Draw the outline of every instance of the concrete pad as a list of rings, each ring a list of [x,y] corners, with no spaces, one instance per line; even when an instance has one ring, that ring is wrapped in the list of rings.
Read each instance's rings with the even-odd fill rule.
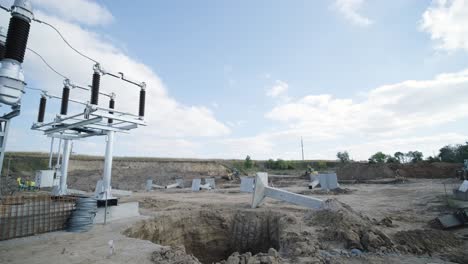
[[[134,192],[126,190],[112,189],[112,195],[123,196],[132,196]]]
[[[74,195],[86,195],[89,194],[85,191],[73,189],[68,189],[68,193]]]
[[[139,203],[137,202],[131,202],[127,203],[120,203],[116,206],[108,206],[107,209],[107,217],[106,221],[109,222],[122,219],[133,217],[140,216],[139,211]],[[95,218],[94,221],[95,224],[100,224],[104,223],[105,207],[99,207]]]

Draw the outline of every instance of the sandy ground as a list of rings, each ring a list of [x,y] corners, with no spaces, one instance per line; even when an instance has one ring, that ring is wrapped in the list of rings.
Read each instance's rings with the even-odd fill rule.
[[[161,251],[162,247],[147,240],[130,238],[122,234],[128,228],[145,220],[166,216],[176,220],[178,216],[200,211],[209,211],[221,215],[242,210],[249,212],[270,212],[279,213],[281,221],[290,222],[285,231],[302,236],[311,236],[310,243],[318,243],[319,239],[315,237],[320,228],[303,220],[311,211],[300,207],[269,199],[265,200],[258,209],[250,209],[251,194],[240,193],[238,187],[224,189],[221,185],[220,189],[195,193],[188,189],[180,190],[175,189],[136,193],[130,197],[122,198],[120,202],[131,201],[139,201],[141,217],[118,221],[105,225],[95,225],[91,231],[79,234],[63,232],[57,232],[0,242],[0,263],[152,263],[152,252]],[[352,191],[346,194],[317,194],[307,189],[305,180],[286,183],[284,188],[291,191],[324,199],[334,198],[350,206],[354,210],[372,219],[379,221],[385,218],[390,218],[393,226],[378,226],[379,230],[391,236],[400,231],[430,228],[428,222],[443,213],[451,210],[446,205],[444,186],[441,180],[413,179],[408,182],[400,184],[358,184],[341,186]],[[371,252],[352,257],[347,254],[331,254],[340,250],[350,252],[343,245],[330,243],[316,248],[310,255],[319,254],[318,258],[311,258],[303,252],[293,259],[288,258],[288,252],[280,252],[284,258],[282,263],[311,263],[315,261],[327,263],[450,263],[443,252],[432,252],[431,257],[427,254],[391,253]],[[451,231],[445,231],[461,239],[459,249],[468,251],[468,230],[464,228]],[[113,240],[116,248],[115,254],[109,257],[108,240]]]

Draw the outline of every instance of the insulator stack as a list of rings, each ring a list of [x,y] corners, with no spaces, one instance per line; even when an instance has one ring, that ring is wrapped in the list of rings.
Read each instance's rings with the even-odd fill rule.
[[[41,96],[39,107],[37,122],[39,123],[43,123],[44,121],[46,106],[47,100],[45,96]]]
[[[10,20],[7,36],[5,48],[5,59],[12,59],[17,61],[21,63],[23,62],[29,34],[30,26],[29,22],[17,16],[13,16]]]
[[[115,109],[115,101],[112,97],[109,102],[109,109]],[[113,123],[113,119],[109,118],[108,120],[108,124],[112,124]],[[109,111],[109,114],[113,114],[114,113],[113,111]]]
[[[91,93],[91,104],[96,105],[98,105],[99,94],[100,82],[100,74],[96,72],[93,75]]]
[[[70,88],[67,86],[66,85],[63,89],[62,95],[61,108],[60,114],[63,115],[67,115],[68,111],[68,104],[69,100]]]
[[[145,113],[145,103],[146,91],[145,89],[141,89],[140,91],[139,106],[139,115],[140,117],[144,117]]]

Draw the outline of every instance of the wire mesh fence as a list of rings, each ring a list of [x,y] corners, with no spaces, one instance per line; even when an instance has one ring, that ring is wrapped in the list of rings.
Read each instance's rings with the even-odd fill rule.
[[[36,195],[6,196],[1,197],[0,204],[0,240],[5,240],[13,238],[28,236],[43,233],[65,229],[67,221],[75,207],[77,197],[55,197],[48,195],[34,194]]]

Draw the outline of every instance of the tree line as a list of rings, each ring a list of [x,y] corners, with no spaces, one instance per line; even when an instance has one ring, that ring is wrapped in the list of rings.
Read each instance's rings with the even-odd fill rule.
[[[465,144],[447,145],[443,147],[439,150],[439,154],[434,156],[428,156],[425,160],[423,153],[419,151],[409,151],[405,153],[399,151],[394,153],[393,155],[384,153],[380,151],[372,155],[368,160],[369,164],[378,163],[415,163],[423,161],[432,162],[440,162],[459,163],[463,163],[464,159],[468,159],[468,142],[465,142]],[[349,155],[347,151],[338,152],[336,156],[340,162],[345,163],[352,162]]]

